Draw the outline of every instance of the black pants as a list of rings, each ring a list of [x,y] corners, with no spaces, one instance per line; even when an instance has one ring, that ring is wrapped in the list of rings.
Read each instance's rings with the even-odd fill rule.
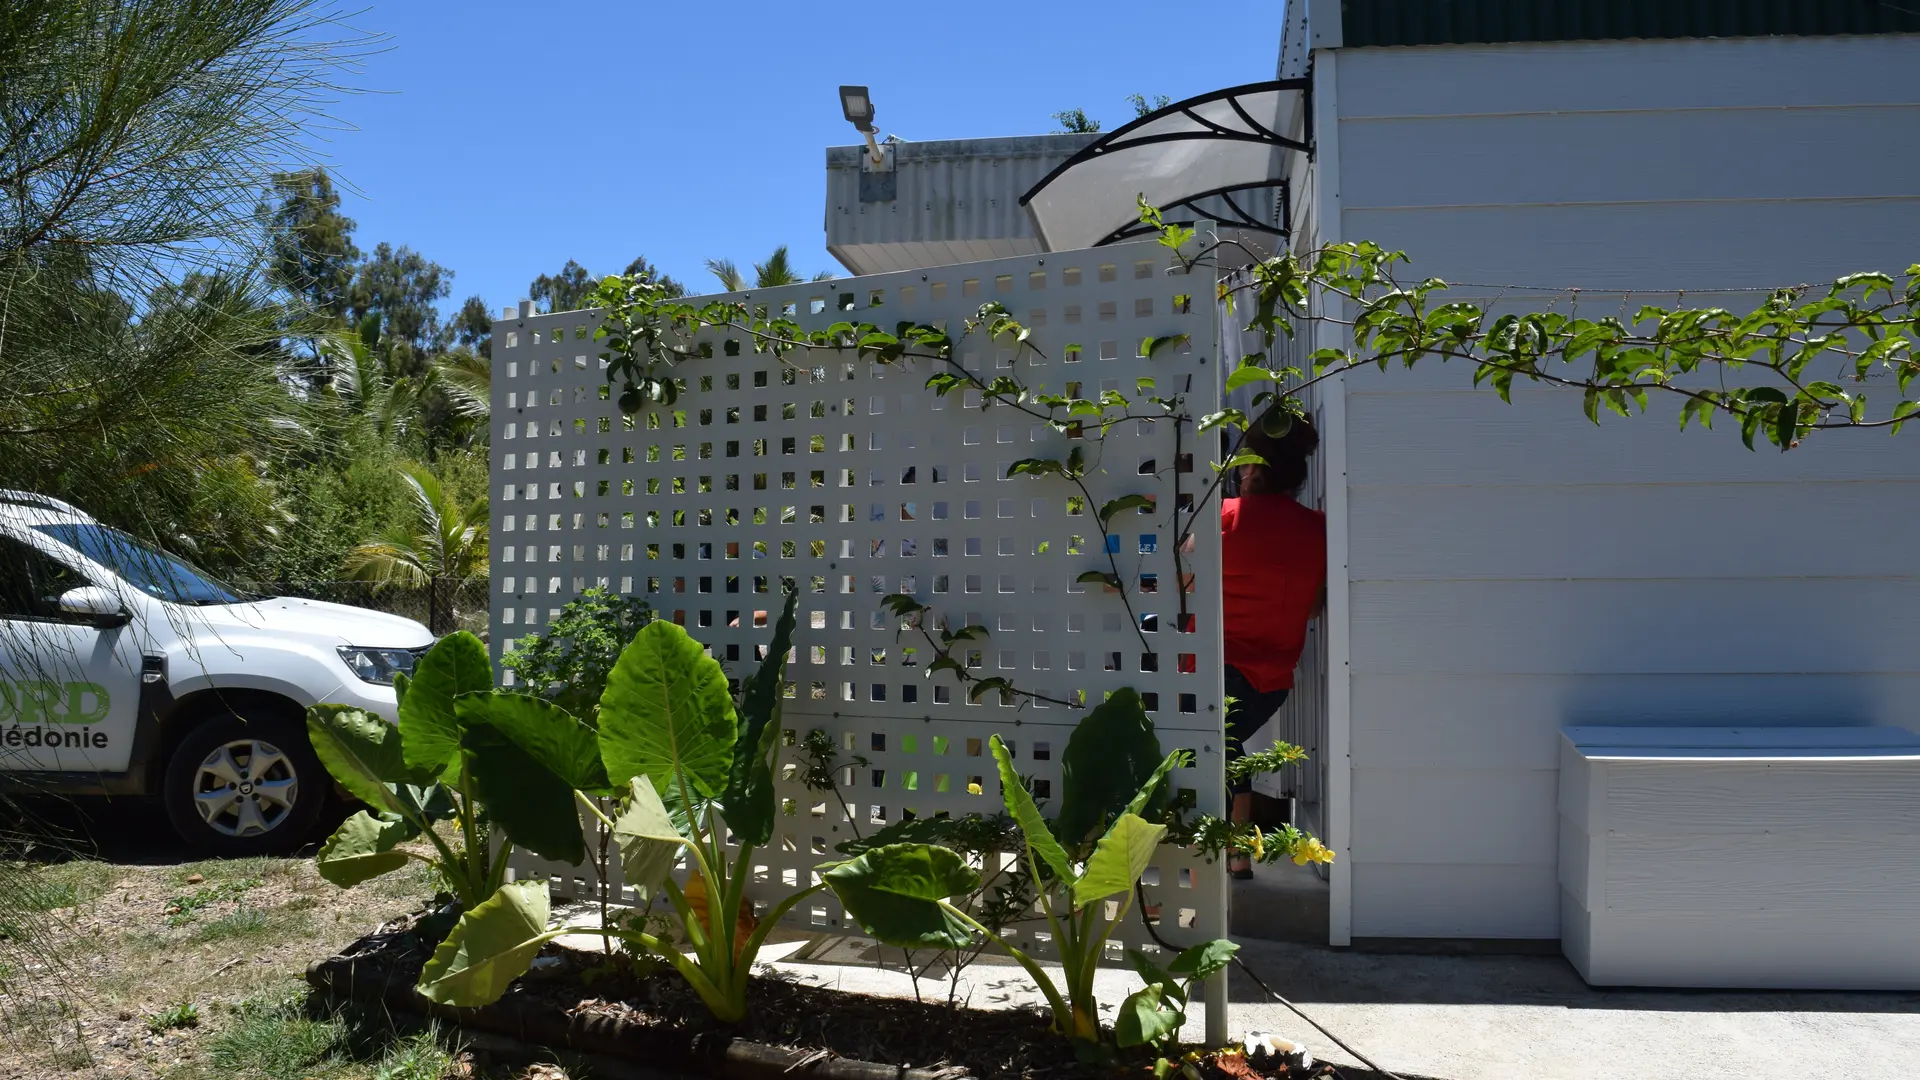
[[[1254,734],[1287,700],[1291,690],[1283,689],[1267,692],[1258,692],[1232,664],[1225,667],[1225,689],[1228,696],[1235,699],[1226,714],[1225,759],[1230,763],[1244,755],[1243,739]],[[1229,782],[1229,794],[1251,793],[1252,789],[1251,778]]]

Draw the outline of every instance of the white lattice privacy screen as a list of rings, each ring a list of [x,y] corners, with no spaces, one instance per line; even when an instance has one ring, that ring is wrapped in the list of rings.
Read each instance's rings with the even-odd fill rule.
[[[745,346],[729,357],[718,333],[712,358],[684,366],[688,387],[675,406],[625,420],[607,395],[591,311],[509,318],[494,325],[492,646],[496,660],[517,636],[540,631],[564,603],[593,585],[644,598],[707,645],[736,678],[750,671],[781,607],[783,580],[801,592],[783,719],[783,764],[799,760],[794,742],[818,727],[832,735],[843,763],[858,755],[866,765],[838,770],[848,814],[789,774],[781,778],[782,813],[749,892],[759,908],[813,877],[838,843],[909,815],[995,813],[1002,807],[987,737],[1000,733],[1044,803],[1059,790],[1059,758],[1082,711],[1041,704],[970,703],[948,673],[925,678],[929,649],[878,606],[885,593],[912,593],[952,625],[983,624],[992,634],[965,662],[1049,697],[1094,702],[1123,685],[1140,689],[1166,749],[1192,749],[1197,764],[1175,775],[1207,811],[1222,813],[1222,698],[1218,527],[1198,527],[1188,559],[1190,617],[1182,626],[1174,555],[1176,482],[1188,507],[1212,479],[1218,439],[1199,440],[1165,420],[1084,434],[1095,499],[1155,495],[1156,512],[1122,511],[1110,526],[1141,632],[1117,593],[1075,579],[1108,566],[1095,516],[1063,478],[1005,477],[1010,463],[1025,457],[1067,457],[1069,437],[1012,409],[925,389],[929,360],[889,367],[845,353],[795,353],[788,367]],[[1172,274],[1166,248],[1137,244],[777,288],[741,298],[791,310],[809,330],[840,320],[941,323],[955,336],[984,301],[998,300],[1031,329],[1040,357],[1020,360],[1027,384],[1095,396],[1152,378],[1161,394],[1184,389],[1192,417],[1217,409],[1219,380],[1211,268]],[[1182,944],[1225,934],[1222,870],[1168,846],[1145,879],[1167,940]],[[593,872],[519,856],[517,876],[549,876],[561,895],[586,895]],[[956,344],[963,364],[984,376],[1005,373],[1014,355],[974,336]],[[829,891],[795,910],[797,925],[855,934]],[[1139,355],[1143,339],[1186,334],[1188,344],[1150,359]],[[1115,942],[1151,948],[1136,916],[1129,915]],[[1044,952],[1044,937],[1023,926],[1014,937]]]

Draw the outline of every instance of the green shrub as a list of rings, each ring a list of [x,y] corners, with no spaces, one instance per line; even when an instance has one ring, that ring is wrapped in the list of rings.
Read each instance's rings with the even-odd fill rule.
[[[591,588],[564,606],[545,634],[528,635],[515,640],[514,647],[502,657],[502,667],[513,671],[517,683],[528,692],[544,696],[590,724],[595,722],[607,679],[623,649],[654,616],[650,606],[641,598],[620,596],[601,588]]]
[[[189,1001],[182,1001],[174,1005],[146,1017],[145,1024],[150,1033],[159,1034],[176,1029],[197,1027],[200,1021],[200,1016],[197,1006]]]

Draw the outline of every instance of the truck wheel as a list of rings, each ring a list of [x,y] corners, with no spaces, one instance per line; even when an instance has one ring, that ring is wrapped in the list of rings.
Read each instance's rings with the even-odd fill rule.
[[[167,764],[162,790],[164,806],[175,831],[191,845],[217,857],[289,853],[309,841],[329,795],[330,779],[309,745],[303,726],[274,715],[243,716],[229,712],[207,718],[187,733]]]

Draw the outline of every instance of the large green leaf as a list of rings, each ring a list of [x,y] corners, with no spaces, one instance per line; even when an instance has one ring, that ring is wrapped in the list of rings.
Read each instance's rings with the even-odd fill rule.
[[[622,788],[634,775],[645,775],[663,792],[681,774],[695,799],[716,797],[725,789],[737,732],[735,712],[723,670],[679,625],[658,619],[640,630],[621,654],[609,676],[599,715],[601,751],[612,784]]]
[[[776,811],[771,763],[778,731],[785,666],[795,625],[797,592],[789,592],[767,653],[754,677],[747,684],[727,785],[720,803],[728,826],[743,844],[762,847],[771,839]]]
[[[1168,992],[1178,996],[1177,981],[1173,975],[1138,950],[1128,949],[1125,954],[1130,964],[1139,975],[1144,983],[1150,986],[1156,983],[1162,984],[1168,988]]]
[[[570,787],[595,795],[609,794],[612,790],[600,753],[596,731],[556,704],[534,696],[498,690],[484,692],[464,694],[455,701],[456,714],[462,727],[486,725],[500,732]]]
[[[1169,971],[1173,974],[1193,979],[1204,979],[1226,968],[1232,961],[1240,946],[1228,939],[1215,939],[1189,947],[1178,955],[1170,964]]]
[[[1124,1000],[1114,1020],[1115,1042],[1124,1048],[1153,1044],[1178,1031],[1185,1023],[1185,1013],[1177,1008],[1167,994],[1168,987],[1161,983],[1151,983]]]
[[[964,948],[971,942],[971,928],[938,901],[971,893],[979,884],[979,877],[959,855],[947,849],[924,844],[898,844],[874,849],[821,875],[863,931],[882,942],[901,947]]]
[[[1059,882],[1069,884],[1075,880],[1071,859],[1058,842],[1014,769],[1009,753],[997,734],[990,738],[990,747],[997,764],[1004,803],[1020,828],[1029,848],[1039,860],[1051,869]]]
[[[460,694],[493,689],[493,671],[486,646],[474,635],[463,630],[440,639],[417,664],[397,714],[408,765],[430,776],[456,766],[461,737],[454,700]]]
[[[425,785],[399,784],[392,789],[404,812],[422,821],[442,821],[454,818],[458,810],[452,791],[445,783],[437,781]]]
[[[1180,767],[1188,761],[1189,756],[1186,751],[1176,750],[1168,753],[1122,811],[1155,820],[1161,816],[1161,808],[1167,805],[1171,796],[1168,786],[1164,784],[1165,777],[1176,767]]]
[[[1101,834],[1126,808],[1153,775],[1164,756],[1140,698],[1133,688],[1122,688],[1092,710],[1077,724],[1061,758],[1061,801],[1055,821],[1056,833],[1065,845],[1072,849]]]
[[[307,710],[307,727],[310,745],[330,774],[355,798],[378,810],[394,812],[401,808],[388,784],[412,782],[418,779],[405,764],[399,731],[381,717],[356,707],[337,704],[316,704]]]
[[[405,853],[394,849],[397,845],[418,835],[419,831],[411,822],[397,818],[377,818],[362,809],[351,816],[331,835],[318,852],[316,866],[321,878],[345,889],[405,866],[408,857]]]
[[[711,820],[709,815],[715,804],[714,799],[693,794],[690,801],[682,799],[682,788],[677,784],[669,784],[665,790],[659,792],[660,798],[675,828],[681,835],[691,838],[697,838],[705,835],[705,829]]]
[[[426,998],[440,1004],[473,1008],[497,1001],[514,979],[523,974],[548,938],[549,903],[547,885],[543,879],[503,884],[491,897],[463,915],[449,936],[442,942],[424,968],[417,989]]]
[[[614,820],[613,838],[621,854],[623,875],[627,884],[648,890],[649,897],[659,887],[673,867],[683,843],[681,831],[677,828],[650,781],[643,777],[635,777],[629,780],[630,796],[624,809]]]
[[[469,757],[469,768],[478,797],[490,819],[511,841],[539,856],[575,866],[585,861],[587,850],[573,787],[499,730],[489,725],[474,725],[465,731],[462,745]]]
[[[1152,859],[1156,849],[1167,830],[1165,825],[1150,824],[1138,816],[1127,814],[1121,816],[1099,841],[1080,878],[1073,883],[1072,902],[1076,909],[1108,897],[1130,891]]]

